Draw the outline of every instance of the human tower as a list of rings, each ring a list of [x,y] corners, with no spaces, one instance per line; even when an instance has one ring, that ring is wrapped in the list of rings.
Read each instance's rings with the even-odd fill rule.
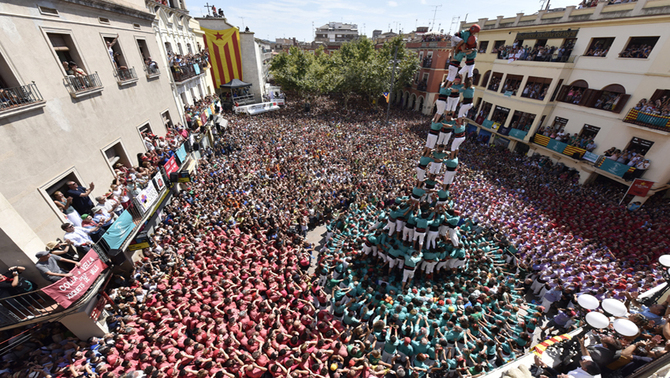
[[[461,220],[458,211],[453,209],[449,188],[454,181],[459,166],[458,153],[460,147],[466,138],[464,121],[469,109],[473,106],[474,89],[472,82],[477,43],[476,34],[481,28],[476,24],[452,37],[453,55],[449,68],[449,74],[441,86],[437,106],[437,111],[432,120],[426,143],[416,167],[416,180],[409,196],[396,198],[395,203],[388,212],[382,214],[364,241],[363,253],[375,257],[388,266],[389,276],[395,268],[402,272],[402,291],[418,269],[430,280],[434,274],[449,269],[453,273],[466,266],[468,257],[460,242],[459,224]],[[464,58],[465,66],[459,68]]]

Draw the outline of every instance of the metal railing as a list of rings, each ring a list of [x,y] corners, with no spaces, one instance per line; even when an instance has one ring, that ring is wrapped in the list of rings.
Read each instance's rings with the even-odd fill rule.
[[[64,79],[71,93],[78,93],[102,87],[102,84],[99,77],[97,72],[91,74],[75,76],[76,75],[67,75]]]
[[[11,88],[4,88],[0,89],[0,111],[23,106],[38,102],[43,100],[42,96],[34,82],[30,84]]]
[[[120,68],[115,71],[115,77],[116,75],[118,81],[121,82],[137,79],[137,75],[136,75],[134,67],[130,67],[132,68]]]
[[[173,77],[176,82],[182,82],[203,73],[202,68],[198,64],[188,64],[181,66],[172,66],[171,69]],[[198,66],[198,70],[197,72],[195,66]]]
[[[145,67],[144,68],[147,75],[148,76],[156,76],[160,75],[160,71],[158,65],[156,64],[152,64],[150,65],[145,65]]]
[[[664,116],[651,113],[645,112],[631,108],[623,120],[624,122],[663,131],[670,132],[670,116]]]

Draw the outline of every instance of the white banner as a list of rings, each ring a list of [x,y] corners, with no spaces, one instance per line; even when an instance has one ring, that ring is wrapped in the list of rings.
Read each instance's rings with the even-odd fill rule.
[[[146,212],[155,202],[158,198],[158,192],[155,187],[153,181],[150,181],[145,189],[141,191],[137,198],[139,203],[143,208]]]

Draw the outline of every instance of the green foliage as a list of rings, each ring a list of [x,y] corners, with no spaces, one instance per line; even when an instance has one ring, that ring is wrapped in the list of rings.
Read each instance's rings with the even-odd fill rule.
[[[282,53],[275,57],[271,63],[270,69],[277,83],[285,89],[298,91],[308,96],[327,94],[341,95],[345,100],[345,105],[352,95],[359,95],[371,101],[390,89],[391,74],[393,67],[393,55],[397,46],[396,72],[393,86],[396,90],[411,82],[413,76],[419,68],[419,62],[416,54],[406,49],[404,43],[400,37],[384,44],[380,49],[376,49],[372,41],[364,37],[354,41],[346,43],[328,56],[321,47],[313,53],[292,46],[288,53]]]

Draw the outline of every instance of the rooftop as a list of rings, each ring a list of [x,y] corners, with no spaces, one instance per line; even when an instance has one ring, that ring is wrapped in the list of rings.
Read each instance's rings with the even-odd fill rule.
[[[514,17],[499,16],[495,19],[481,18],[474,22],[461,22],[461,29],[466,28],[475,23],[479,24],[483,30],[503,29],[515,27],[548,25],[601,20],[607,20],[648,16],[661,16],[670,15],[670,0],[641,0],[624,3],[611,3],[607,1],[594,2],[595,6],[585,7],[570,6],[554,10],[543,10],[530,15],[519,13]]]

